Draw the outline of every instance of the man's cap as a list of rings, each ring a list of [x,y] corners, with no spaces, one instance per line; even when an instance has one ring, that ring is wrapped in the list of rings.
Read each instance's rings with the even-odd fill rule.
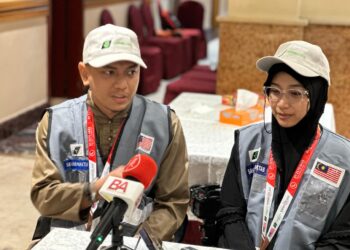
[[[319,76],[323,78],[327,81],[328,85],[330,85],[330,70],[329,63],[321,48],[319,46],[303,41],[290,41],[280,45],[276,52],[274,56],[266,56],[259,59],[256,63],[257,68],[263,71],[268,72],[270,68],[274,65],[279,63],[283,63],[287,65],[296,72],[301,75],[307,77],[315,77]]]
[[[133,31],[127,28],[113,25],[111,24],[106,24],[95,29],[90,32],[87,36],[84,43],[83,54],[83,62],[97,68],[102,67],[111,63],[119,61],[130,61],[140,65],[145,68],[147,67],[143,60],[142,61],[137,35]]]

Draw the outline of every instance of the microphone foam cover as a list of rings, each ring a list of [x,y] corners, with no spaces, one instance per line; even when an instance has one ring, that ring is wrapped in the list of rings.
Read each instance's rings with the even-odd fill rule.
[[[152,182],[156,175],[157,171],[157,165],[153,158],[147,155],[143,154],[136,154],[136,155],[132,157],[124,168],[122,176],[124,178],[130,178],[135,179],[142,183],[144,186],[146,190]]]

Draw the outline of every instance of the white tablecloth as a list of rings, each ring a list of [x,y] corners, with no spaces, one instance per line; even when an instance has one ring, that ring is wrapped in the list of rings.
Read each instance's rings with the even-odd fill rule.
[[[221,95],[190,93],[184,93],[181,94],[170,103],[171,108],[175,110],[176,114],[178,115],[183,127],[188,150],[189,160],[189,185],[213,183],[220,184],[226,168],[234,142],[234,131],[239,127],[234,125],[219,123],[219,117],[220,111],[229,108],[229,106],[221,105]],[[335,132],[335,124],[332,104],[326,104],[325,112],[320,121],[322,125]],[[267,109],[266,117],[271,117],[271,109]]]
[[[31,249],[36,250],[85,250],[90,242],[90,232],[82,231],[60,228],[55,228],[36,245]],[[219,248],[208,247],[202,246],[197,246],[177,243],[167,242],[163,242],[163,248],[166,250],[179,250],[192,246],[193,249],[202,250],[214,250]],[[139,239],[130,237],[124,237],[123,240],[124,245],[134,250],[138,240]],[[99,250],[105,249],[105,247],[110,246],[111,242],[111,237],[109,234],[99,248]],[[148,249],[143,240],[140,240],[139,244],[136,249],[139,250],[146,250]]]

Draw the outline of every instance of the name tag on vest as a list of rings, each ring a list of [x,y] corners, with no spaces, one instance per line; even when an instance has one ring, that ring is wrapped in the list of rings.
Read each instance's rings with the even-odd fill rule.
[[[64,161],[64,167],[65,171],[88,171],[89,169],[89,162],[87,158],[77,158],[73,157],[75,158],[69,158],[65,160]]]
[[[266,176],[267,172],[267,165],[259,162],[255,162],[257,163],[251,164],[246,167],[247,175],[249,179],[252,178],[253,174],[257,174],[262,176]]]

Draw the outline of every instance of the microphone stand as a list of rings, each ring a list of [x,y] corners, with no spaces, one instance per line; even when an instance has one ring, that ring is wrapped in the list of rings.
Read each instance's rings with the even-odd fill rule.
[[[128,206],[123,200],[118,198],[119,197],[114,197],[113,200],[107,208],[106,212],[102,217],[99,223],[93,232],[90,237],[91,239],[90,243],[86,249],[87,250],[96,250],[102,243],[108,234],[112,229],[112,245],[108,247],[103,249],[113,250],[130,249],[123,245],[122,227],[121,222],[126,211]]]
[[[120,211],[116,211],[112,216],[112,222],[111,220],[112,228],[112,239],[111,241],[112,245],[106,248],[103,249],[108,250],[128,250],[132,248],[129,248],[123,244],[123,234],[122,236],[123,228],[121,222],[123,218],[124,217],[119,214],[121,212],[123,216],[126,211],[128,206],[127,205],[124,201],[116,197],[114,197],[113,202],[117,199],[122,201],[122,206],[120,206]]]

